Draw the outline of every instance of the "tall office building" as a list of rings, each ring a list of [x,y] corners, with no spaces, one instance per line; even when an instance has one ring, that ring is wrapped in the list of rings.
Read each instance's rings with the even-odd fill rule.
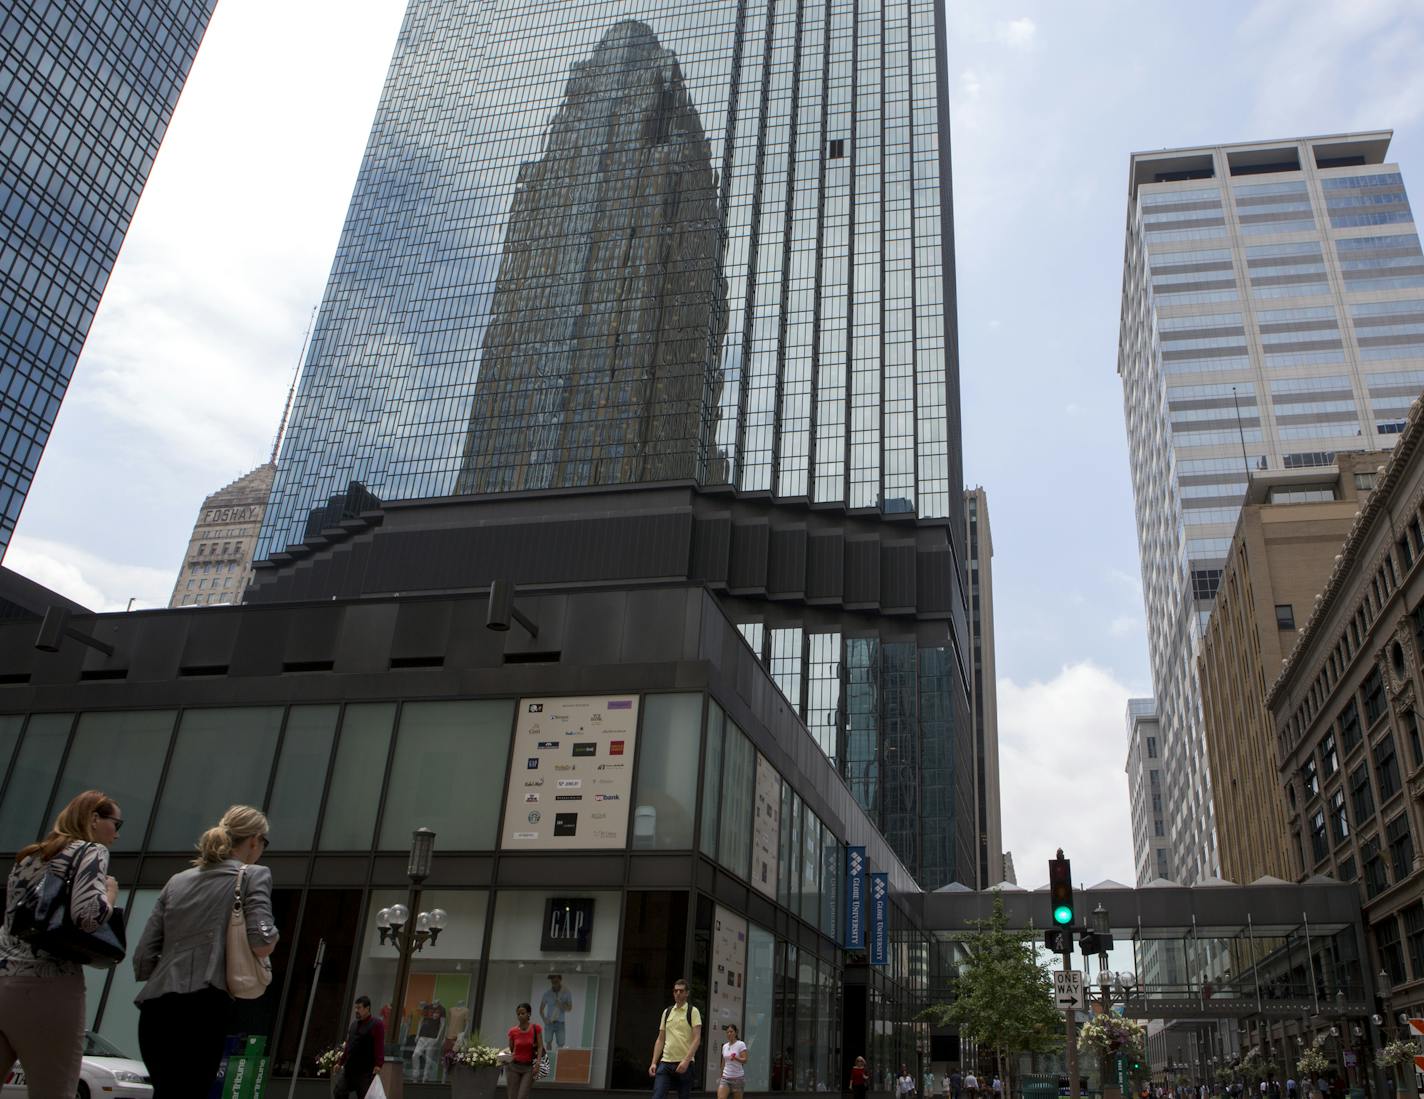
[[[268,462],[206,497],[200,509],[168,607],[218,605],[240,603],[252,575],[252,563],[257,537],[270,494],[275,468],[275,462]]]
[[[1128,699],[1126,718],[1128,741],[1127,771],[1129,784],[1136,884],[1142,886],[1155,879],[1172,879],[1172,874],[1166,828],[1167,815],[1162,790],[1161,731],[1154,698]]]
[[[1161,726],[1164,793],[1171,807],[1167,823],[1175,879],[1189,883],[1220,874],[1220,865],[1196,660],[1250,472],[1330,465],[1337,452],[1387,447],[1402,428],[1408,404],[1424,386],[1424,258],[1399,170],[1386,162],[1388,131],[1142,153],[1132,156],[1118,366],[1124,391],[1153,679]]]
[[[162,5],[129,0],[10,0],[0,10],[0,286],[0,500],[0,557],[6,550],[99,301],[216,0],[170,0]]]
[[[994,642],[992,559],[993,551],[986,491],[981,486],[965,491],[969,580],[971,649],[972,655],[971,698],[974,732],[976,839],[979,866],[978,887],[985,890],[1010,878],[1008,860],[1002,849],[1001,804],[999,778],[995,647]]]
[[[745,7],[719,0],[628,0],[607,4],[411,0],[311,342],[258,551],[278,558],[376,503],[455,495],[562,493],[674,483],[738,504],[731,533],[741,561],[762,560],[774,574],[755,583],[727,576],[728,612],[821,746],[924,884],[975,880],[974,801],[943,23],[937,0],[781,0]],[[823,549],[839,538],[857,555],[852,574],[875,590],[818,595]],[[932,549],[919,573],[909,558]]]

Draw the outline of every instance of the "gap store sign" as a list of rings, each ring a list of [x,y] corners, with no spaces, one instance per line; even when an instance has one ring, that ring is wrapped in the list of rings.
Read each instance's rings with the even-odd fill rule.
[[[866,856],[864,846],[848,846],[846,856],[846,877],[847,881],[844,948],[850,950],[865,950],[865,874]]]

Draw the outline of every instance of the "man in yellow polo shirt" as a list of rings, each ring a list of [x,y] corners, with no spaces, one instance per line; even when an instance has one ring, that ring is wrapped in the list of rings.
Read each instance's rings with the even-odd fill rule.
[[[702,1022],[698,1008],[688,1005],[688,986],[685,979],[678,979],[674,985],[674,1004],[663,1012],[648,1074],[654,1079],[653,1099],[666,1099],[670,1086],[676,1086],[679,1099],[689,1099],[692,1081],[692,1066],[701,1043]]]

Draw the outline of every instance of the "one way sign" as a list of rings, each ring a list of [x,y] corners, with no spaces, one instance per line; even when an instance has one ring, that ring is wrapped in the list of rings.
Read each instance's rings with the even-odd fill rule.
[[[1075,1010],[1082,1011],[1086,1009],[1086,1003],[1083,971],[1073,970],[1072,971],[1053,971],[1056,1004],[1061,1011]]]

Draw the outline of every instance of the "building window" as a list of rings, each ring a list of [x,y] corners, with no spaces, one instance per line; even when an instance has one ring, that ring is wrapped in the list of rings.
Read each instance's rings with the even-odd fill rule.
[[[1146,739],[1148,758],[1158,758],[1156,737],[1147,737]]]
[[[1157,848],[1156,853],[1157,875],[1161,878],[1167,878],[1169,869],[1167,859],[1166,850],[1162,848]]]
[[[1401,984],[1407,979],[1396,917],[1392,914],[1375,924],[1372,928],[1380,957],[1380,964],[1388,973],[1391,985]]]
[[[1311,848],[1314,862],[1318,863],[1325,858],[1328,851],[1326,832],[1325,815],[1323,810],[1317,809],[1310,819],[1310,830]]]
[[[1359,743],[1361,738],[1361,729],[1357,704],[1353,698],[1347,702],[1340,715],[1339,722],[1341,748],[1347,753]]]
[[[1381,674],[1377,666],[1373,666],[1370,671],[1363,685],[1364,700],[1367,726],[1372,726],[1384,713],[1386,709],[1385,693]]]
[[[1289,604],[1281,604],[1275,606],[1276,618],[1278,629],[1287,630],[1293,630],[1296,628],[1293,614],[1293,606]]]
[[[1374,805],[1367,765],[1362,762],[1350,776],[1351,798],[1356,828],[1362,827],[1374,814]]]
[[[840,138],[836,139],[831,139],[829,143],[829,159],[841,159],[845,157],[845,139]]]
[[[1405,933],[1412,973],[1417,978],[1424,974],[1424,902],[1410,906],[1403,914]]]
[[[1353,881],[1357,878],[1358,872],[1355,857],[1352,855],[1341,860],[1338,871],[1338,880],[1345,882]]]
[[[1363,844],[1361,849],[1367,893],[1371,898],[1388,887],[1388,877],[1378,838],[1373,836]]]
[[[1401,881],[1410,875],[1414,859],[1414,849],[1406,813],[1402,813],[1387,824],[1386,835],[1395,881]]]
[[[1154,836],[1161,838],[1165,836],[1165,829],[1163,820],[1159,818],[1154,819]]]
[[[1402,723],[1410,748],[1411,765],[1416,768],[1424,763],[1424,745],[1421,745],[1421,738],[1418,721],[1418,716],[1413,709],[1405,711],[1402,717]]]
[[[1400,788],[1400,777],[1392,732],[1388,732],[1374,749],[1376,778],[1379,786],[1379,798],[1382,805],[1388,801]]]
[[[1320,751],[1322,767],[1326,777],[1331,776],[1339,770],[1339,761],[1335,741],[1335,736],[1333,732],[1326,734],[1322,741]]]
[[[1306,760],[1301,769],[1302,782],[1308,796],[1313,796],[1319,794],[1319,783],[1315,758],[1311,756]]]
[[[1344,841],[1349,835],[1349,827],[1346,809],[1344,790],[1338,788],[1329,796],[1329,813],[1334,843],[1338,844]]]

